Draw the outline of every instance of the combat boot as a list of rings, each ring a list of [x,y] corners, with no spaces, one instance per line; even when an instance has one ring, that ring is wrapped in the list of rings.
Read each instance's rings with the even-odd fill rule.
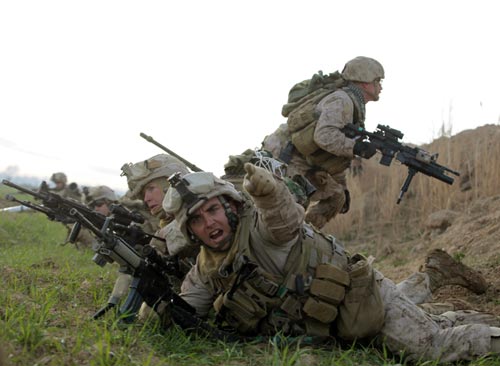
[[[430,288],[432,292],[444,285],[458,285],[466,288],[478,294],[481,294],[485,292],[488,286],[486,281],[481,274],[459,262],[455,261],[451,256],[441,249],[435,249],[428,254],[424,272],[428,274],[430,281]]]
[[[462,325],[473,324],[481,324],[488,325],[491,327],[500,327],[500,318],[494,314],[481,312],[470,310],[461,310],[457,311],[449,311],[440,315],[443,317],[449,319],[453,327]]]
[[[469,310],[473,308],[471,304],[463,300],[459,299],[451,299],[447,302],[443,302],[421,303],[416,304],[421,308],[427,313],[433,315],[440,315],[446,312],[452,312],[464,310]]]

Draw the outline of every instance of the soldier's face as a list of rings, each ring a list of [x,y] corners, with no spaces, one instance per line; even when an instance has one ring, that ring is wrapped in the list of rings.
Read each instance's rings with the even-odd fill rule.
[[[154,214],[162,209],[162,203],[164,196],[163,188],[156,182],[152,181],[145,186],[143,191],[144,193],[144,202],[152,214]]]
[[[105,201],[97,201],[93,206],[94,211],[100,213],[105,216],[109,216],[111,213],[111,212],[108,205]]]
[[[224,208],[218,198],[218,196],[210,199],[206,202],[195,212],[191,214],[188,220],[188,226],[192,233],[207,246],[218,251],[228,250],[231,244],[232,231]],[[231,209],[236,210],[236,207],[231,203]]]
[[[362,89],[364,90],[365,101],[367,102],[372,101],[378,101],[380,96],[380,94],[383,88],[382,85],[382,80],[378,79],[370,83],[363,83]]]

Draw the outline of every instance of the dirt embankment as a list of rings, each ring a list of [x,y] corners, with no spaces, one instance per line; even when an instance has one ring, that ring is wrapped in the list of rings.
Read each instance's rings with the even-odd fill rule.
[[[398,282],[424,265],[427,252],[436,248],[444,249],[455,258],[481,272],[489,284],[487,292],[482,295],[477,295],[468,290],[455,286],[447,286],[437,293],[436,299],[441,301],[457,299],[467,301],[477,310],[490,311],[500,316],[500,125],[486,125],[473,130],[468,130],[449,138],[440,138],[421,148],[433,153],[439,153],[438,163],[460,171],[453,184],[449,185],[418,173],[401,203],[397,206],[396,199],[407,172],[405,167],[394,163],[389,167],[380,165],[377,158],[364,160],[361,174],[349,174],[348,186],[353,198],[350,212],[335,219],[327,227],[327,231],[342,239],[350,251],[360,251],[376,256],[376,264],[386,275]]]

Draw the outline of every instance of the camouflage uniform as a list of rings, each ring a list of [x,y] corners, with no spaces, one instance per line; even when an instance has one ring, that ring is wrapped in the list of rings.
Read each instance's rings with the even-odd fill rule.
[[[62,172],[52,173],[51,181],[56,184],[56,187],[50,189],[50,192],[58,195],[66,199],[71,199],[80,202],[82,201],[82,195],[76,183],[67,184],[67,177],[65,173]],[[94,241],[94,237],[90,230],[82,227],[79,232],[75,242],[76,247],[90,247]],[[68,237],[71,232],[74,225],[72,224],[67,224],[66,227],[68,231]]]
[[[125,194],[125,195],[119,198],[119,203],[130,210],[138,212],[144,217],[145,221],[144,223],[140,225],[143,230],[147,233],[154,233],[157,229],[159,227],[160,221],[157,217],[154,216],[146,209],[143,201],[139,199],[130,199],[130,189]]]
[[[345,86],[333,92],[327,93],[314,107],[315,120],[297,131],[291,131],[286,124],[282,125],[272,134],[266,137],[263,142],[263,149],[271,151],[275,157],[279,157],[288,164],[287,175],[291,177],[296,174],[303,175],[318,189],[311,198],[311,204],[306,213],[306,221],[320,228],[339,213],[347,212],[349,208],[349,199],[346,181],[346,172],[354,156],[355,141],[345,136],[341,129],[347,124],[352,123],[363,127],[365,119],[365,106],[366,102],[357,82],[370,82],[384,78],[384,71],[381,65],[375,60],[364,57],[359,57],[347,62],[341,77],[348,82]],[[299,100],[297,107],[290,111],[285,106],[283,110],[284,116],[298,120],[306,118],[303,108],[310,108],[307,101],[301,104]],[[299,139],[291,133],[302,135]]]
[[[317,326],[318,321],[309,328],[306,320],[318,316],[323,323],[335,318],[336,312],[329,307],[318,307],[319,313],[310,312],[306,309],[309,298],[313,298],[315,306],[325,301],[331,304],[338,294],[340,280],[334,286],[328,281],[318,281],[315,289],[315,280],[322,277],[317,272],[332,264],[337,268],[334,272],[340,275],[345,268],[349,273],[350,282],[345,288],[345,299],[352,293],[357,297],[360,284],[363,289],[360,306],[371,297],[372,291],[379,294],[382,301],[383,325],[374,326],[379,337],[393,353],[402,353],[410,360],[437,360],[441,362],[472,359],[490,352],[500,352],[498,341],[500,329],[480,324],[472,324],[455,326],[453,321],[439,323],[409,300],[391,281],[375,270],[366,271],[374,276],[373,287],[365,287],[371,292],[365,292],[364,281],[353,281],[357,263],[350,258],[351,268],[345,266],[343,250],[333,238],[308,229],[303,223],[303,209],[295,203],[286,187],[262,168],[248,167],[244,185],[252,197],[246,199],[215,178],[209,184],[206,176],[195,176],[203,173],[188,174],[184,177],[190,184],[186,186],[198,197],[198,201],[187,211],[180,194],[170,187],[163,204],[165,211],[174,214],[180,229],[189,241],[195,239],[188,234],[187,225],[188,214],[195,212],[207,199],[220,196],[229,197],[242,205],[238,212],[240,220],[230,248],[223,252],[217,252],[203,245],[195,267],[191,269],[182,285],[181,296],[196,309],[198,314],[206,315],[212,306],[229,323],[242,332],[255,331],[265,333],[271,329],[265,325],[277,319],[271,315],[280,315],[274,329],[290,334],[304,332],[316,335],[325,329]],[[282,299],[301,294],[308,298],[306,304],[299,302],[302,307],[297,308]],[[298,267],[289,261],[298,254],[307,272],[297,272]],[[242,259],[246,257],[254,266],[249,274],[242,271]],[[368,308],[367,314],[358,314],[360,319],[369,320],[378,313]],[[339,312],[339,317],[332,328],[334,335],[341,337],[339,324],[342,317]],[[339,309],[349,306],[345,300],[337,304]],[[315,297],[322,289],[335,290]],[[244,229],[247,214],[251,225]],[[280,306],[281,314],[275,313],[276,305]],[[322,245],[326,238],[330,248]],[[283,320],[283,313],[289,321]],[[301,328],[304,320],[306,326]]]
[[[67,182],[67,177],[63,172],[58,172],[51,175],[51,181],[55,183],[56,185],[60,184],[60,187],[56,186],[50,190],[51,192],[59,195],[64,198],[70,198],[78,201],[82,201],[82,195],[79,189],[77,184],[73,182],[68,185]]]
[[[155,180],[163,187],[164,191],[169,188],[167,178],[171,175],[177,172],[184,174],[190,172],[185,165],[175,157],[165,154],[158,154],[146,160],[134,164],[130,163],[122,166],[122,175],[127,176],[127,181],[130,191],[129,198],[133,200],[142,199],[144,195],[143,190],[146,185]],[[182,240],[183,244],[178,242],[182,236],[172,232],[172,226],[168,226],[173,220],[173,216],[167,216],[163,210],[159,210],[154,215],[159,223],[159,229],[156,230],[155,235],[162,238],[166,238],[167,232],[176,242],[168,243],[153,239],[151,245],[161,252],[161,254],[168,254],[170,255],[179,254],[185,246],[185,241]]]
[[[122,165],[122,175],[126,176],[129,189],[128,199],[133,200],[143,200],[144,196],[144,187],[155,180],[163,189],[164,193],[169,186],[167,178],[173,174],[179,172],[186,175],[189,171],[183,162],[172,156],[165,154],[158,154],[144,161],[141,161],[134,164],[131,163]],[[180,271],[186,273],[190,269],[199,250],[198,246],[189,245],[177,228],[172,215],[166,215],[164,211],[160,209],[152,215],[158,222],[158,226],[155,230],[154,236],[165,239],[165,242],[154,238],[151,240],[150,245],[163,255],[177,255],[179,260]],[[151,311],[144,302],[139,314],[139,319],[143,319],[150,315]],[[180,287],[180,281],[174,278],[172,280],[174,287]]]

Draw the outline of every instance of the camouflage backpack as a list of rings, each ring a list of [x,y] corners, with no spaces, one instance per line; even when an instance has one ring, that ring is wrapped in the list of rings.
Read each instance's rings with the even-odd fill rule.
[[[321,150],[314,140],[314,133],[318,117],[316,113],[316,106],[326,96],[347,85],[347,83],[338,71],[325,75],[320,71],[310,79],[295,84],[289,92],[288,103],[283,106],[282,115],[287,118],[287,124],[293,146],[302,154],[307,158]],[[310,164],[320,166],[326,158],[329,162],[329,166],[323,168],[333,174],[345,170],[346,166],[350,161],[346,162],[343,158],[332,160],[330,153],[324,157],[319,157],[320,162],[316,160]]]
[[[298,130],[303,127],[295,126],[296,121],[290,121],[290,114],[299,107],[301,107],[308,101],[310,105],[314,106],[325,96],[346,85],[346,81],[342,77],[340,72],[336,71],[325,76],[322,71],[318,71],[318,73],[313,75],[311,79],[305,80],[294,85],[290,90],[288,96],[288,102],[282,107],[282,115],[289,118],[289,124],[292,132]]]

